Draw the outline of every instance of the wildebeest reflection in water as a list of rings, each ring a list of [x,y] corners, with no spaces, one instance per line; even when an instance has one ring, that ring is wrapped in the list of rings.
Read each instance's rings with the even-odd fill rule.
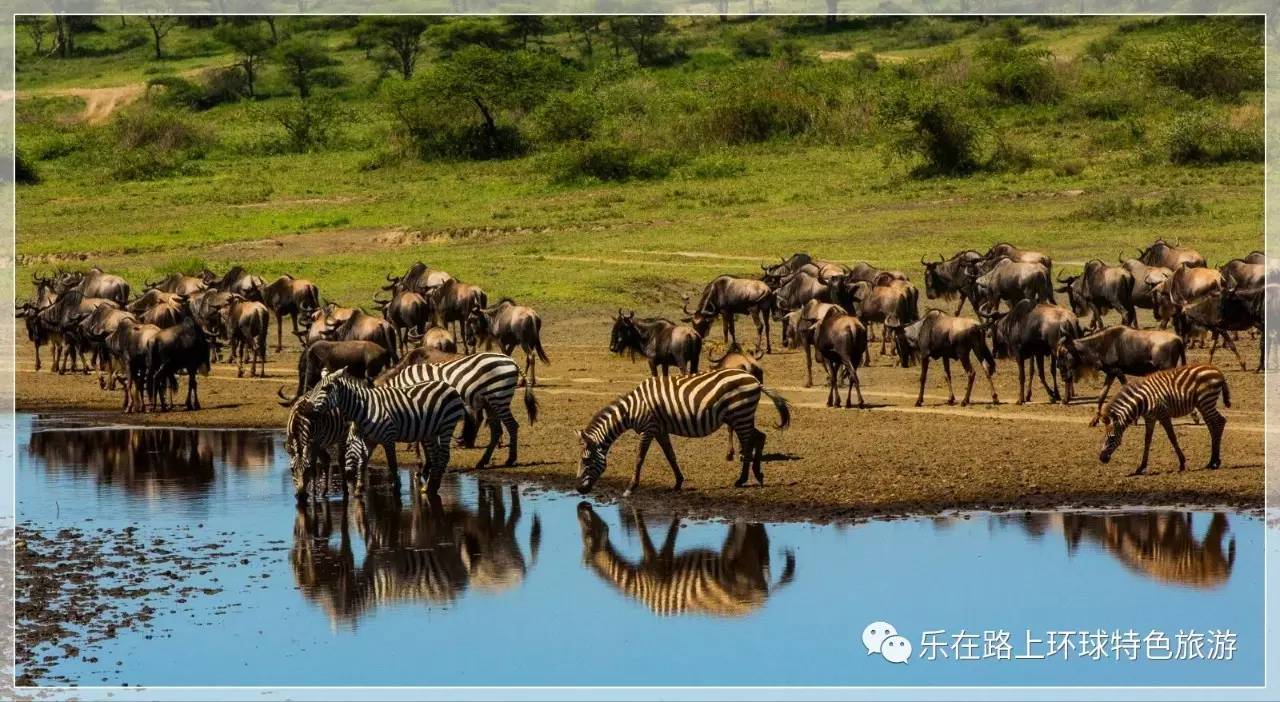
[[[772,592],[791,582],[795,571],[794,553],[786,551],[783,571],[776,583],[771,583],[768,536],[762,524],[737,522],[730,527],[720,552],[697,547],[678,554],[675,549],[681,518],[673,517],[661,548],[655,548],[642,517],[637,511],[632,518],[640,536],[643,555],[639,563],[632,563],[615,550],[609,538],[608,527],[587,502],[578,505],[578,517],[582,535],[584,560],[601,578],[627,596],[641,602],[659,616],[694,614],[728,617],[745,616],[760,608]]]
[[[356,623],[361,616],[383,606],[406,603],[447,606],[469,589],[494,592],[519,586],[536,559],[541,539],[541,523],[535,513],[530,527],[527,562],[516,531],[523,517],[518,489],[480,481],[477,508],[464,507],[456,493],[443,497],[424,495],[418,489],[408,490],[410,504],[404,505],[394,490],[376,489],[342,503],[325,502],[297,510],[291,564],[301,592],[326,612],[333,623]],[[362,540],[366,554],[357,568],[351,541],[352,531]]]
[[[32,457],[39,458],[49,470],[65,470],[77,475],[90,474],[100,483],[119,485],[131,492],[146,494],[171,489],[200,494],[209,489],[215,477],[215,459],[230,467],[241,470],[265,470],[273,461],[274,447],[270,434],[255,432],[203,431],[160,428],[154,429],[132,428],[128,429],[89,429],[36,431],[31,434],[27,450]]]
[[[1197,540],[1191,512],[1153,511],[1132,514],[1034,513],[1021,518],[1022,525],[1031,534],[1040,535],[1054,528],[1059,528],[1064,535],[1069,552],[1074,553],[1084,540],[1101,546],[1131,570],[1161,582],[1193,588],[1213,588],[1224,584],[1230,576],[1236,555],[1236,544],[1226,514],[1214,512],[1202,539]],[[1224,551],[1223,541],[1229,537]]]

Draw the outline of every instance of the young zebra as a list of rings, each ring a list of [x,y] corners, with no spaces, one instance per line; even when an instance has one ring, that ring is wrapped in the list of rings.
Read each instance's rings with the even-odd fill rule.
[[[300,411],[311,416],[336,408],[344,421],[352,424],[347,440],[344,462],[347,470],[356,470],[356,494],[363,492],[363,478],[373,446],[381,445],[387,448],[389,468],[394,479],[398,480],[394,443],[417,443],[422,450],[423,460],[420,473],[427,482],[426,488],[429,494],[435,494],[448,463],[452,433],[467,409],[459,393],[445,382],[431,381],[405,387],[373,387],[348,376],[344,370],[322,375],[321,380],[309,394],[299,401]]]
[[[1177,442],[1171,419],[1184,416],[1198,409],[1210,433],[1212,453],[1206,469],[1217,469],[1221,466],[1220,451],[1222,434],[1227,420],[1215,408],[1220,395],[1226,408],[1231,406],[1229,390],[1222,372],[1212,365],[1190,365],[1155,372],[1136,382],[1125,385],[1104,411],[1102,420],[1107,431],[1099,457],[1105,465],[1120,445],[1126,428],[1140,419],[1145,420],[1145,437],[1142,461],[1132,475],[1142,474],[1146,469],[1149,451],[1156,422],[1163,427],[1177,456],[1180,471],[1185,469],[1185,457]]]
[[[766,388],[749,373],[738,369],[728,369],[690,376],[650,378],[599,411],[579,435],[583,450],[577,476],[579,493],[587,494],[605,470],[608,451],[616,439],[629,428],[640,434],[640,446],[633,479],[623,495],[628,496],[638,486],[642,467],[651,441],[657,440],[675,476],[674,489],[680,489],[683,479],[668,435],[705,438],[726,424],[738,436],[741,447],[741,473],[734,486],[743,487],[748,479],[748,469],[753,470],[758,483],[764,485],[761,464],[765,435],[755,427],[755,414],[762,392],[772,400],[781,418],[778,428],[788,427],[790,419],[787,401]]]
[[[511,411],[511,402],[522,373],[511,357],[496,353],[477,353],[442,363],[415,363],[390,369],[376,380],[375,385],[393,387],[405,387],[429,381],[443,381],[457,390],[475,417],[483,412],[491,429],[490,441],[475,468],[482,468],[489,462],[500,438],[501,430],[504,426],[510,439],[506,465],[513,465],[517,461],[518,425]],[[524,403],[530,424],[536,421],[538,405],[530,383],[525,384]]]
[[[305,502],[309,492],[310,484],[319,477],[318,470],[323,466],[326,475],[325,492],[329,489],[331,458],[336,457],[346,437],[347,429],[337,409],[309,415],[299,411],[299,403],[294,403],[290,408],[286,424],[285,447],[290,459],[290,468],[295,488],[295,497],[299,504]],[[345,478],[342,486],[345,492]]]

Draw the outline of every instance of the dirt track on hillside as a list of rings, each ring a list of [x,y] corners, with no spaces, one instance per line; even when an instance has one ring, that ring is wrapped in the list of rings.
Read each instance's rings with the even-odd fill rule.
[[[766,384],[782,393],[793,405],[792,428],[778,432],[773,408],[763,402],[757,422],[768,434],[765,487],[734,489],[737,467],[725,461],[725,434],[701,440],[675,439],[675,447],[687,480],[681,493],[670,492],[671,474],[658,450],[650,453],[636,502],[658,501],[694,512],[725,514],[750,513],[769,518],[822,519],[941,511],[960,508],[1033,508],[1143,504],[1222,504],[1259,508],[1263,501],[1263,376],[1239,370],[1233,358],[1219,353],[1216,361],[1227,373],[1234,405],[1228,410],[1223,469],[1202,471],[1208,456],[1207,430],[1184,420],[1178,423],[1179,439],[1188,456],[1188,471],[1178,474],[1168,442],[1157,432],[1148,476],[1129,477],[1140,456],[1142,430],[1132,431],[1109,466],[1096,461],[1102,430],[1087,427],[1093,405],[1087,399],[1068,407],[1047,404],[1039,386],[1030,405],[1016,406],[1017,371],[1011,364],[1001,364],[995,379],[1003,404],[993,407],[981,376],[975,384],[973,406],[947,406],[945,382],[937,363],[931,370],[923,408],[913,408],[919,370],[895,368],[873,351],[873,365],[860,373],[870,410],[825,408],[825,388],[803,388],[803,358],[795,351],[765,357]],[[540,419],[529,428],[521,411],[520,464],[501,473],[561,486],[570,486],[578,454],[575,434],[597,409],[641,380],[648,371],[643,363],[632,364],[606,352],[608,325],[595,319],[548,320],[546,345],[554,364],[539,369]],[[127,416],[119,414],[119,394],[100,390],[94,377],[35,372],[29,343],[18,349],[16,404],[20,411],[106,411],[106,421],[181,426],[282,427],[286,412],[275,400],[276,388],[295,384],[296,346],[288,342],[283,355],[272,354],[266,379],[236,378],[234,366],[220,365],[200,383],[203,410]],[[616,496],[630,479],[637,442],[630,435],[613,447],[609,469],[596,490]],[[463,449],[454,453],[453,468],[465,468],[478,458],[478,450]],[[1241,352],[1252,365],[1256,356],[1254,342],[1241,340]],[[1096,398],[1097,384],[1082,387],[1084,398]],[[957,394],[963,394],[964,373],[956,367]],[[1204,350],[1191,351],[1191,362],[1206,360]]]

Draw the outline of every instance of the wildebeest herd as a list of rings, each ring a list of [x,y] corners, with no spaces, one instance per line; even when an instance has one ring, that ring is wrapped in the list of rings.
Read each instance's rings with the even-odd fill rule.
[[[786,427],[790,414],[786,400],[764,386],[763,356],[773,351],[771,324],[780,325],[782,346],[802,351],[806,387],[812,385],[814,360],[826,371],[827,406],[866,407],[859,369],[871,364],[875,341],[884,364],[921,366],[916,406],[922,403],[931,361],[941,361],[951,403],[955,403],[950,362],[958,362],[968,378],[961,404],[969,404],[980,371],[996,405],[999,401],[992,378],[998,358],[1016,361],[1019,377],[1018,404],[1031,400],[1036,375],[1051,402],[1069,402],[1080,377],[1100,373],[1105,380],[1093,421],[1109,426],[1102,458],[1108,459],[1125,427],[1143,418],[1147,426],[1143,469],[1155,424],[1162,423],[1182,460],[1167,419],[1197,410],[1209,425],[1216,468],[1223,422],[1214,407],[1219,396],[1229,405],[1225,382],[1211,365],[1172,381],[1127,383],[1127,379],[1185,366],[1188,344],[1224,345],[1246,367],[1234,343],[1242,332],[1262,336],[1257,371],[1263,370],[1270,339],[1264,331],[1268,270],[1261,251],[1211,269],[1197,251],[1160,240],[1115,264],[1088,260],[1077,275],[1056,275],[1049,255],[1004,244],[921,260],[925,297],[959,302],[954,312],[921,305],[919,289],[907,274],[861,262],[847,265],[798,253],[762,268],[758,277],[717,276],[696,297],[686,295],[679,321],[618,310],[608,344],[613,353],[645,357],[652,377],[601,409],[582,432],[577,486],[587,493],[604,471],[610,445],[627,429],[642,437],[629,492],[637,487],[648,447],[657,441],[680,487],[683,480],[669,436],[708,436],[724,425],[740,447],[739,487],[753,474],[759,484],[765,435],[754,426],[760,395],[771,398]],[[165,411],[174,405],[181,375],[187,377],[186,409],[200,409],[196,377],[220,361],[264,378],[272,319],[276,326],[276,352],[282,351],[284,317],[302,346],[293,395],[277,392],[288,410],[287,441],[299,501],[305,499],[321,476],[327,492],[335,458],[360,491],[372,448],[383,446],[394,469],[396,443],[413,443],[422,459],[423,488],[433,493],[448,463],[456,424],[464,424],[459,442],[472,446],[482,422],[490,426],[490,440],[478,465],[487,465],[505,430],[509,465],[516,461],[518,425],[509,405],[522,384],[528,420],[537,418],[536,363],[550,363],[541,340],[542,320],[535,310],[504,297],[492,306],[485,290],[418,262],[401,276],[388,275],[372,305],[381,315],[323,300],[317,284],[285,274],[269,283],[236,265],[222,275],[172,273],[135,294],[126,280],[98,269],[32,276],[36,296],[18,306],[40,370],[42,346],[52,347],[54,372],[98,372],[101,388],[120,388],[125,412]],[[735,320],[744,314],[756,327],[755,348],[748,352],[739,340]],[[702,361],[712,324],[721,321],[723,349]],[[1137,309],[1149,309],[1159,328],[1139,329]],[[1127,388],[1111,405],[1103,406],[1115,379]],[[510,356],[518,346],[524,353],[523,369]],[[1108,327],[1104,317],[1118,314],[1118,324]],[[960,316],[967,302],[975,316]]]

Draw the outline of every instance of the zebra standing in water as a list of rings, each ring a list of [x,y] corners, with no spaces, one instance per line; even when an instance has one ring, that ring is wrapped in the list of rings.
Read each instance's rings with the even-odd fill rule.
[[[332,408],[327,411],[307,414],[300,411],[300,403],[294,402],[290,408],[286,424],[285,447],[290,459],[290,468],[295,488],[295,497],[300,505],[306,500],[310,484],[319,477],[317,471],[322,465],[325,470],[325,494],[329,491],[331,458],[337,456],[346,437],[347,429],[337,408]],[[343,478],[343,489],[345,494],[345,478]]]
[[[517,461],[518,425],[511,411],[511,403],[521,376],[521,370],[509,356],[497,353],[477,353],[442,363],[415,363],[399,365],[390,369],[375,381],[376,386],[405,387],[429,381],[445,382],[457,390],[475,418],[483,412],[491,430],[490,441],[475,468],[480,469],[488,463],[500,439],[501,429],[505,426],[509,439],[508,455],[505,465],[511,466]],[[530,424],[536,421],[538,407],[531,383],[526,383],[524,397],[526,411]]]
[[[757,482],[764,485],[761,464],[765,435],[755,427],[755,414],[762,392],[772,400],[780,416],[779,430],[789,425],[790,415],[786,400],[766,388],[748,372],[735,368],[696,375],[679,377],[652,377],[599,411],[579,435],[583,448],[577,479],[579,493],[587,494],[605,470],[608,451],[616,439],[629,428],[640,434],[640,446],[633,479],[623,495],[628,496],[638,486],[642,467],[651,441],[657,440],[675,476],[674,489],[679,489],[684,480],[668,435],[705,438],[726,424],[738,436],[741,447],[742,470],[734,486],[741,487],[747,483],[749,469],[754,471]]]
[[[363,479],[373,445],[381,445],[387,448],[388,463],[394,480],[398,482],[398,468],[395,457],[394,443],[419,443],[423,457],[421,471],[428,493],[435,494],[448,464],[452,433],[467,410],[459,393],[445,382],[431,381],[405,387],[373,387],[348,376],[344,369],[325,375],[313,390],[299,402],[302,412],[310,415],[321,414],[336,408],[344,421],[352,425],[347,437],[345,466],[356,471],[356,494],[363,492]]]
[[[1132,475],[1138,475],[1146,470],[1153,433],[1157,421],[1163,427],[1177,456],[1180,471],[1185,469],[1185,456],[1178,444],[1171,419],[1187,415],[1196,409],[1204,419],[1211,437],[1211,457],[1205,469],[1217,469],[1221,466],[1220,451],[1222,434],[1227,420],[1218,411],[1216,405],[1220,395],[1225,407],[1231,407],[1229,390],[1223,372],[1211,365],[1190,365],[1155,372],[1136,382],[1125,385],[1104,411],[1102,419],[1107,431],[1099,457],[1105,465],[1120,445],[1126,428],[1140,419],[1145,420],[1145,437],[1142,461]]]

